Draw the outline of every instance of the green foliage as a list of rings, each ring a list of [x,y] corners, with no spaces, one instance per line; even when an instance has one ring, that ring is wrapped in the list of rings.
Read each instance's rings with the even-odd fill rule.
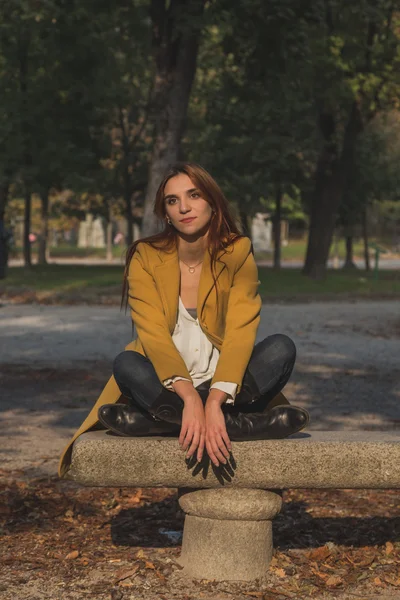
[[[397,112],[379,114],[371,122],[359,138],[353,168],[353,172],[345,191],[339,214],[339,222],[348,227],[360,224],[365,207],[375,201],[386,202],[385,206],[391,206],[390,214],[396,221],[396,203],[400,198],[400,118]]]
[[[283,189],[283,218],[302,219],[310,214],[318,158],[326,151],[332,160],[325,174],[340,159],[352,108],[357,107],[360,132],[365,129],[357,145],[354,163],[342,206],[341,221],[357,219],[363,205],[376,199],[395,202],[399,195],[397,117],[400,77],[399,27],[400,13],[389,0],[361,0],[357,2],[310,0],[239,0],[232,11],[232,1],[209,2],[201,22],[188,24],[203,30],[197,70],[183,144],[183,156],[200,162],[215,176],[234,205],[250,216],[260,210],[273,211],[277,188]],[[0,181],[11,181],[13,195],[21,194],[23,181],[30,179],[32,191],[42,195],[47,189],[72,191],[54,202],[53,212],[81,218],[86,209],[109,217],[111,204],[114,214],[125,213],[136,193],[138,205],[143,199],[155,127],[149,112],[154,68],[149,0],[121,1],[98,0],[32,2],[28,0],[4,0],[0,5]],[[182,11],[182,27],[188,27],[187,15]]]
[[[190,109],[189,122],[192,139],[187,141],[186,149],[190,157],[198,161],[215,174],[229,197],[252,215],[263,207],[262,198],[273,197],[278,183],[291,195],[293,186],[304,186],[313,152],[309,104],[300,87],[293,86],[292,72],[296,50],[283,46],[281,38],[295,39],[297,27],[296,15],[285,11],[279,4],[252,1],[240,2],[233,14],[226,2],[215,9],[212,22],[205,33],[200,56],[198,75]]]
[[[120,174],[114,173],[121,162],[121,122],[128,127],[129,148],[125,148],[124,159],[130,168],[147,161],[140,154],[148,142],[141,137],[142,149],[132,158],[132,138],[145,120],[143,113],[149,92],[149,68],[146,64],[149,47],[149,22],[146,2],[125,3],[95,2],[91,0],[69,3],[68,8],[58,0],[36,3],[11,0],[1,3],[0,12],[0,139],[0,172],[7,173],[14,183],[28,179],[32,182],[32,190],[41,193],[53,187],[60,189],[69,186],[79,192],[104,192],[120,195],[121,191]]]

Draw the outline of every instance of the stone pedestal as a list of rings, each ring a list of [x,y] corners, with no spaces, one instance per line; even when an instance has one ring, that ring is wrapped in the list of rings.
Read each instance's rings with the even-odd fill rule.
[[[186,515],[184,527],[181,556],[178,562],[184,567],[182,574],[189,577],[204,579],[249,581],[266,575],[267,570],[272,557],[273,546],[272,541],[272,520],[281,509],[282,500],[278,493],[257,489],[224,488],[195,490],[179,489],[179,503]]]

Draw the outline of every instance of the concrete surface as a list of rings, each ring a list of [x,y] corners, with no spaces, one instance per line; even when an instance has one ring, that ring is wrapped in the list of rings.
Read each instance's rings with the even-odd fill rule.
[[[179,504],[186,514],[212,519],[231,520],[254,520],[256,521],[273,519],[280,510],[282,502],[281,498],[278,494],[258,489],[239,489],[230,487],[226,489],[222,488],[201,490],[179,489]]]
[[[265,576],[271,560],[273,547],[272,538],[272,520],[281,509],[282,500],[278,494],[268,491],[260,490],[227,488],[229,489],[212,489],[180,492],[179,503],[186,515],[183,534],[182,547],[179,563],[184,567],[182,575],[188,577],[235,581],[248,581]]]
[[[280,332],[291,336],[299,348],[298,357],[307,356],[310,363],[323,354],[332,358],[335,366],[374,363],[382,358],[387,365],[399,368],[400,344],[400,310],[398,301],[358,301],[342,303],[330,302],[290,305],[263,305],[261,312],[261,321],[258,329],[256,342],[271,334]],[[11,364],[73,365],[78,361],[112,360],[132,338],[132,328],[130,314],[126,314],[117,307],[78,306],[10,305],[0,307],[0,362]],[[364,343],[364,337],[370,337],[369,344]]]
[[[221,581],[248,581],[265,576],[271,561],[273,549],[272,538],[272,521],[237,521],[219,520],[188,516],[185,521],[182,543],[182,552],[178,561],[184,568],[181,575],[190,578],[207,579]]]
[[[73,447],[71,470],[67,474],[68,478],[85,485],[106,486],[216,488],[222,485],[229,487],[270,489],[305,488],[400,488],[400,432],[359,432],[355,431],[327,432],[320,431],[309,433],[305,430],[287,439],[249,442],[232,442],[232,457],[228,464],[217,468],[207,461],[201,464],[187,464],[175,438],[127,438],[111,435],[104,431],[89,432],[79,437]]]

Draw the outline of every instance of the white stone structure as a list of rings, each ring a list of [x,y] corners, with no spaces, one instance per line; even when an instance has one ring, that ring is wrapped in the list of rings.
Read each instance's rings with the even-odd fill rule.
[[[98,216],[94,219],[92,213],[86,214],[85,221],[80,222],[78,237],[78,248],[86,248],[90,247],[95,248],[105,248],[106,244],[104,227],[102,218]]]
[[[252,218],[251,231],[252,239],[254,251],[258,252],[267,251],[272,251],[273,246],[272,237],[272,223],[270,220],[266,220],[271,216],[267,213],[263,213],[259,212]]]

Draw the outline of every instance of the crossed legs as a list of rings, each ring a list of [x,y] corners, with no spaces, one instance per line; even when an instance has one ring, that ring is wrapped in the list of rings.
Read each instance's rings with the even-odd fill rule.
[[[279,392],[284,388],[290,377],[296,360],[296,350],[294,342],[287,336],[282,334],[274,334],[266,338],[255,345],[243,378],[241,391],[236,396],[234,406],[239,407],[242,412],[262,412],[283,401],[275,399]],[[167,390],[160,382],[151,361],[139,353],[132,351],[124,351],[116,357],[113,367],[113,373],[121,392],[125,396],[134,404],[143,410],[150,411],[157,398],[163,393],[175,396],[177,400],[181,400],[175,392]],[[204,402],[207,397],[211,379],[201,384],[197,389]],[[230,405],[225,405],[228,410]]]

